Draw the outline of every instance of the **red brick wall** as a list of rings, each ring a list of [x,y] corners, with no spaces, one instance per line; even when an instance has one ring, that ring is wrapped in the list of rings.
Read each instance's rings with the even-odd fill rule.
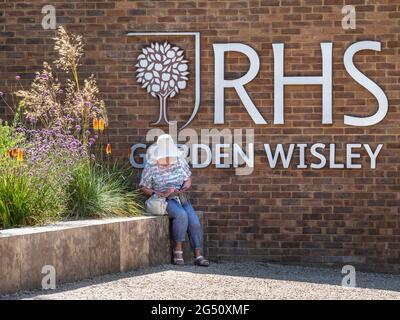
[[[216,1],[102,1],[53,0],[57,15],[57,22],[66,26],[68,30],[85,35],[86,54],[81,71],[87,74],[94,73],[99,82],[109,110],[111,123],[110,137],[116,154],[125,158],[129,145],[144,141],[144,137],[158,113],[158,102],[136,84],[134,69],[138,52],[145,43],[166,38],[135,38],[126,36],[127,31],[201,31],[202,87],[200,111],[190,128],[215,128],[213,121],[213,43],[240,42],[251,46],[260,54],[261,66],[259,75],[247,88],[260,112],[269,121],[269,125],[254,125],[233,89],[226,92],[226,124],[217,128],[255,128],[256,166],[251,176],[236,176],[233,169],[194,169],[194,207],[207,213],[206,238],[210,257],[217,259],[253,259],[284,263],[356,265],[364,269],[400,271],[399,177],[400,117],[399,53],[400,0],[285,0]],[[0,0],[0,89],[9,86],[17,73],[27,79],[40,68],[42,60],[51,60],[54,31],[41,29],[41,7],[49,1],[18,1]],[[365,169],[268,169],[262,143],[337,143],[339,160],[343,155],[343,146],[347,143],[384,143],[376,170]],[[321,125],[321,86],[286,87],[284,125],[273,125],[273,65],[272,42],[285,42],[285,70],[287,75],[321,75],[321,54],[319,44],[323,41],[331,41],[334,45],[333,102],[334,124]],[[343,125],[344,114],[365,116],[376,111],[376,99],[352,80],[343,67],[343,53],[350,44],[360,40],[376,40],[382,43],[382,52],[363,51],[357,54],[355,61],[362,70],[382,87],[389,99],[389,112],[383,121],[371,127],[352,127]],[[192,63],[189,89],[169,101],[169,117],[184,123],[192,111],[194,74]],[[346,4],[354,5],[357,11],[357,30],[343,30],[341,26],[341,7]],[[235,78],[248,69],[247,59],[232,53],[226,61],[228,74]],[[193,62],[193,41],[188,37],[167,39],[186,49],[188,57]],[[366,165],[367,157],[360,161]]]

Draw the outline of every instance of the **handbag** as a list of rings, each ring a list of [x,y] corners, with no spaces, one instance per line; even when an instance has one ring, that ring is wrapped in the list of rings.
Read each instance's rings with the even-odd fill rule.
[[[190,199],[188,192],[183,192],[185,193],[180,193],[178,196],[180,201],[182,205],[188,202]]]
[[[173,193],[167,197],[168,200],[173,199],[179,199],[180,204],[183,205],[186,203],[190,200],[188,192],[183,192],[185,193]]]
[[[150,198],[145,201],[145,215],[149,215],[160,216],[167,215],[167,211],[166,210],[167,206],[167,202],[166,199],[155,194],[153,194]]]

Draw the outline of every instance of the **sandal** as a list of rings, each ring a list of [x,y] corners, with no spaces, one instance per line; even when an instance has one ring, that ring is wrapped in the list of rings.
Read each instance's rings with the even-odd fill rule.
[[[176,265],[180,266],[184,266],[184,261],[182,257],[183,251],[174,251],[173,264]]]
[[[209,261],[202,256],[200,256],[196,258],[194,262],[194,265],[206,267],[210,266],[209,265]]]

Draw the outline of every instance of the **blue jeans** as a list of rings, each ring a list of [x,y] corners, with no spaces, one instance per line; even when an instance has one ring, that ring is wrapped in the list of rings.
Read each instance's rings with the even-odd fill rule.
[[[203,233],[201,225],[198,217],[190,202],[188,201],[182,205],[175,199],[169,199],[167,206],[167,212],[170,219],[172,219],[172,232],[174,241],[181,242],[185,241],[186,232],[188,234],[189,238],[192,249],[194,250],[198,249],[201,250],[203,246]]]

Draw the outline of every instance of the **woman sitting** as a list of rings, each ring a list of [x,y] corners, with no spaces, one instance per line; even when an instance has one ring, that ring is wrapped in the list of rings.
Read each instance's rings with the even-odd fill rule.
[[[194,264],[200,266],[209,266],[209,261],[204,258],[202,254],[203,242],[203,231],[198,217],[190,202],[187,197],[187,191],[191,186],[191,172],[187,162],[181,155],[171,136],[165,133],[158,138],[157,143],[149,148],[148,157],[145,167],[142,173],[140,184],[144,193],[150,196],[155,195],[166,198],[167,204],[166,210],[170,219],[172,220],[172,230],[174,242],[174,264],[184,266],[182,244],[185,240],[186,233],[188,233],[191,246],[194,251],[195,260]]]

